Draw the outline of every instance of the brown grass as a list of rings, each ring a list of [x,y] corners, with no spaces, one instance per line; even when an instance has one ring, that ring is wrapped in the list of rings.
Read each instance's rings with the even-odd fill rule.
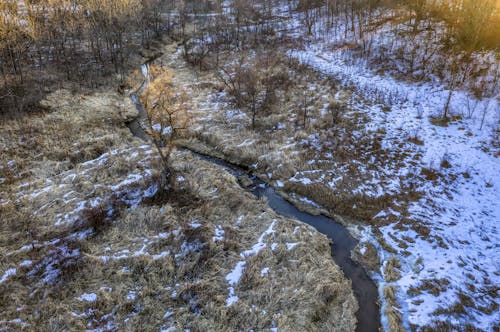
[[[9,161],[14,161],[15,169],[3,167],[1,172],[8,172],[7,177],[8,181],[12,182],[32,176],[42,178],[55,175],[63,171],[71,169],[79,163],[96,158],[105,152],[133,141],[128,129],[125,125],[125,121],[132,118],[136,112],[130,100],[126,97],[107,92],[103,92],[86,95],[74,95],[65,90],[59,90],[48,96],[42,103],[49,111],[19,118],[2,121],[0,125],[0,148],[3,152],[0,156],[0,165],[7,165]]]
[[[384,268],[384,274],[386,282],[393,282],[399,280],[401,277],[400,269],[401,267],[399,260],[395,257],[391,257],[385,261]]]
[[[411,287],[408,291],[408,295],[418,295],[424,293],[422,292],[427,292],[435,296],[439,296],[440,293],[446,291],[448,286],[450,282],[446,279],[426,279],[421,282],[420,286],[416,287]]]
[[[155,159],[132,138],[121,121],[111,113],[101,114],[95,109],[96,120],[86,113],[88,106],[77,102],[77,106],[71,104],[39,118],[34,116],[31,134],[35,143],[65,123],[62,115],[82,106],[83,113],[67,120],[69,126],[52,138],[62,140],[59,147],[50,149],[51,139],[38,148],[42,157],[37,157],[24,146],[18,151],[13,136],[28,128],[20,123],[16,132],[12,124],[2,127],[8,134],[2,142],[9,150],[8,159],[21,155],[26,162],[22,167],[28,172],[21,178],[29,182],[23,194],[17,187],[21,179],[13,179],[2,194],[0,235],[1,275],[9,268],[17,267],[17,274],[0,286],[0,311],[5,319],[20,319],[34,330],[77,330],[113,326],[122,330],[148,330],[171,326],[199,331],[232,331],[238,329],[268,329],[274,325],[284,330],[300,327],[305,330],[353,330],[357,305],[349,284],[331,258],[327,239],[304,225],[294,234],[296,223],[278,216],[261,202],[240,188],[233,176],[184,153],[176,153],[174,167],[186,180],[175,189],[132,209],[122,201],[124,197],[111,192],[108,187],[119,183],[132,173],[137,173],[155,165]],[[225,276],[241,258],[239,252],[250,248],[272,221],[276,221],[276,234],[267,239],[267,248],[248,258],[243,278],[235,290],[240,300],[231,307],[226,307],[228,292]],[[98,205],[88,205],[78,213],[78,220],[72,225],[54,226],[56,217],[74,209],[74,205],[66,203],[64,197],[90,200],[98,197],[102,199]],[[111,147],[122,147],[130,142],[132,148],[112,155],[98,163],[82,164],[86,160],[96,158]],[[60,161],[75,142],[85,151],[70,160]],[[54,284],[42,282],[51,266],[61,270]],[[224,241],[214,242],[212,238],[216,224],[224,228]],[[155,174],[134,184],[129,189],[148,188]],[[96,302],[77,300],[83,293],[96,293]],[[82,136],[83,124],[88,120],[95,129]],[[74,232],[83,232],[92,230],[92,236],[77,238]],[[284,242],[305,243],[289,251]],[[92,104],[103,106],[101,97],[91,96]],[[30,172],[36,161],[43,167],[40,172]],[[27,259],[33,262],[32,266],[20,267],[19,263]],[[110,127],[118,127],[117,134],[108,134],[107,122]],[[19,328],[15,323],[2,323],[1,327]],[[265,267],[271,269],[269,275],[261,276],[260,271]],[[28,196],[44,188],[48,188],[35,197]],[[271,241],[279,246],[275,251],[270,250]],[[59,167],[53,170],[47,167],[58,163]],[[164,318],[165,313],[170,310],[172,317]],[[196,220],[202,227],[190,226]],[[64,253],[69,251],[75,254],[68,258]],[[59,119],[51,125],[49,119]],[[110,141],[99,139],[101,134]]]
[[[383,291],[383,295],[386,301],[385,307],[384,308],[384,312],[387,318],[389,329],[390,332],[401,332],[406,331],[402,324],[403,321],[401,315],[398,304],[396,298],[396,288],[393,286],[384,286]]]
[[[352,255],[354,259],[358,261],[368,270],[374,271],[374,272],[378,273],[380,269],[380,258],[378,252],[376,248],[372,243],[368,242],[360,242],[353,251]],[[364,248],[364,254],[361,254],[361,249]]]

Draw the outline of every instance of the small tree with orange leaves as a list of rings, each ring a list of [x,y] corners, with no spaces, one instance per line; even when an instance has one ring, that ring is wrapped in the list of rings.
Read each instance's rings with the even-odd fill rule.
[[[176,144],[176,139],[185,135],[190,122],[187,110],[187,99],[185,93],[175,88],[172,81],[173,77],[173,73],[168,69],[157,66],[148,66],[148,78],[149,83],[140,98],[147,117],[147,131],[160,156],[163,169],[161,184],[163,189],[167,183],[173,184],[172,168],[170,161],[171,154]]]

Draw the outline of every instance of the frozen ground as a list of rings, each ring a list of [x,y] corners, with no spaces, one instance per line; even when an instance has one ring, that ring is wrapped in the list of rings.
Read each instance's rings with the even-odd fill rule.
[[[353,58],[354,53],[332,46],[332,40],[311,37],[304,39],[301,46],[286,53],[326,77],[339,82],[344,90],[352,91],[352,96],[334,96],[350,100],[352,112],[369,120],[353,133],[354,137],[380,139],[383,157],[370,150],[362,159],[350,161],[363,173],[363,183],[354,188],[352,192],[374,198],[390,195],[390,206],[373,214],[369,226],[353,229],[362,240],[374,243],[383,263],[381,269],[373,275],[380,283],[380,294],[386,286],[396,286],[397,310],[401,312],[404,326],[408,329],[447,325],[455,329],[470,327],[492,332],[500,323],[499,309],[500,261],[498,223],[500,219],[500,170],[498,137],[500,128],[500,111],[497,92],[493,97],[479,100],[460,90],[454,92],[450,104],[450,121],[444,126],[437,124],[449,94],[446,86],[438,80],[421,83],[404,82],[378,72],[367,61]],[[223,143],[225,155],[240,155],[250,150],[263,152],[252,165],[280,187],[293,183],[309,186],[325,183],[334,193],[348,172],[330,160],[335,152],[318,132],[300,138],[272,136],[271,141],[244,129],[250,119],[241,111],[230,108],[224,95],[213,93],[199,103],[203,115],[197,128],[208,141]],[[282,178],[281,166],[293,163],[297,151],[305,147],[313,151],[317,159],[311,158],[306,166],[296,167],[292,177]],[[401,266],[396,267],[398,278],[386,276],[386,261],[397,256]],[[295,19],[287,23],[292,39],[303,35],[300,20]],[[294,114],[275,128],[289,136]],[[266,162],[278,159],[282,161],[275,170],[266,168]],[[416,199],[407,199],[409,188],[418,194]],[[387,316],[383,316],[384,327],[388,328]],[[311,87],[316,90],[317,82],[310,82]],[[371,37],[377,43],[376,31]],[[342,41],[334,40],[336,44],[342,45]],[[287,12],[283,7],[278,13]],[[190,81],[183,75],[182,81]]]
[[[383,220],[393,214],[390,224],[381,228],[385,241],[398,250],[402,265],[401,270],[402,277],[393,283],[399,287],[398,296],[403,311],[406,326],[424,326],[435,321],[445,321],[460,328],[468,324],[483,330],[493,330],[500,322],[498,311],[498,286],[500,282],[500,261],[498,225],[500,218],[500,164],[498,146],[498,135],[500,116],[498,96],[480,101],[472,99],[463,91],[454,92],[451,102],[452,115],[463,116],[445,127],[432,124],[430,119],[441,114],[449,94],[444,85],[427,83],[421,84],[400,82],[390,77],[376,74],[361,61],[355,64],[342,50],[336,51],[329,48],[328,42],[316,39],[309,42],[300,50],[290,50],[289,55],[308,65],[318,72],[341,81],[343,85],[353,87],[356,93],[371,101],[372,105],[354,103],[354,107],[368,114],[370,121],[366,126],[366,133],[373,133],[381,129],[386,133],[381,146],[399,155],[408,155],[403,166],[385,169],[388,180],[396,179],[403,174],[419,173],[424,169],[431,169],[441,175],[434,181],[417,181],[418,191],[424,195],[408,207],[405,223],[414,222],[426,227],[427,236],[407,227],[400,227],[403,217],[390,208],[382,211],[373,218]],[[381,182],[379,190],[364,188],[370,196],[387,193],[404,195],[397,186],[390,182],[385,186]],[[390,96],[395,101],[389,111],[377,102],[376,96]],[[465,116],[471,102],[477,105],[478,112],[469,117]],[[435,286],[425,287],[444,280],[444,287]],[[408,143],[418,138],[419,144]]]

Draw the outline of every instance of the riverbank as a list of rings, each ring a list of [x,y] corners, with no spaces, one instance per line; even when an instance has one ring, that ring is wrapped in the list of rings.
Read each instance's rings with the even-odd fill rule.
[[[256,130],[252,129],[251,113],[234,105],[214,71],[199,71],[186,64],[174,49],[166,63],[177,72],[176,81],[188,94],[193,105],[192,114],[197,121],[193,129],[194,139],[183,143],[188,147],[248,168],[279,190],[286,192],[311,212],[333,214],[362,242],[353,253],[366,267],[379,285],[384,328],[394,330],[418,328],[452,329],[474,320],[473,326],[486,326],[496,319],[493,314],[498,306],[490,280],[496,279],[494,258],[497,233],[491,221],[497,209],[484,205],[498,195],[490,169],[495,169],[496,147],[489,140],[494,137],[495,125],[489,120],[489,128],[479,132],[473,130],[478,123],[471,119],[457,118],[443,127],[434,125],[432,113],[439,110],[425,103],[426,116],[419,115],[418,106],[422,99],[397,99],[391,106],[377,101],[376,94],[362,86],[353,86],[356,77],[344,83],[335,79],[337,71],[354,69],[323,60],[320,53],[306,57],[301,65],[290,66],[295,86],[291,93],[278,100],[274,108],[258,116]],[[391,90],[419,88],[360,71],[363,80],[374,79],[382,90],[388,87],[383,84],[389,81]],[[446,147],[451,144],[457,153],[459,146],[485,161],[482,171],[467,171],[478,167],[456,153],[448,153]],[[308,122],[304,125],[301,105],[302,91],[309,91],[307,97],[311,104],[307,110]],[[332,100],[339,103],[343,110],[335,123],[328,106]],[[242,56],[229,53],[220,57],[219,61],[229,66]],[[464,205],[461,193],[470,198],[475,208],[470,210]],[[410,132],[416,125],[427,136],[422,142],[418,131]],[[251,59],[260,53],[249,51],[245,56]],[[436,86],[435,98],[445,95]],[[472,286],[471,279],[480,281],[481,287]],[[409,128],[403,126],[410,113]],[[465,107],[457,97],[457,107]],[[477,317],[489,317],[485,323]],[[447,272],[453,273],[448,284]],[[475,261],[486,262],[478,266]]]
[[[175,153],[174,166],[177,171],[177,190],[159,195],[156,182],[158,163],[154,149],[131,135],[126,125],[138,114],[130,100],[110,90],[87,94],[75,94],[61,89],[46,99],[47,113],[1,124],[3,177],[0,206],[3,222],[1,226],[1,255],[5,258],[0,266],[1,313],[0,326],[6,329],[95,329],[108,330],[125,329],[190,330],[194,331],[250,329],[265,330],[274,328],[285,331],[297,329],[342,331],[355,329],[357,304],[348,281],[331,259],[328,239],[308,226],[278,215],[263,202],[242,189],[234,176],[211,164],[183,152]]]

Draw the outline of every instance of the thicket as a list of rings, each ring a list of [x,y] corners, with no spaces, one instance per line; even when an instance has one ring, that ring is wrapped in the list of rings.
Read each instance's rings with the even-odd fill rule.
[[[115,74],[122,76],[128,68],[134,53],[140,47],[147,47],[152,40],[172,27],[172,21],[161,14],[177,6],[178,0],[83,0],[79,1],[63,0],[1,0],[0,5],[0,74],[2,78],[0,82],[0,113],[16,113],[33,108],[41,96],[57,82],[69,81],[81,86],[94,88],[102,84],[102,78]]]
[[[289,28],[286,18],[298,15],[305,27],[307,35],[326,34],[334,45],[354,50],[372,62],[378,62],[385,71],[389,65],[394,70],[402,70],[401,75],[423,81],[435,74],[445,81],[451,81],[452,89],[459,78],[445,77],[457,68],[456,61],[450,61],[449,53],[462,53],[471,54],[480,49],[500,49],[500,17],[498,0],[282,0],[236,0],[229,2],[218,0],[80,0],[2,0],[0,6],[0,113],[14,113],[33,108],[47,90],[53,89],[53,82],[70,81],[79,86],[94,88],[103,83],[103,77],[117,76],[124,77],[140,47],[148,47],[155,38],[166,32],[183,44],[186,60],[202,68],[219,67],[219,56],[222,51],[251,48],[255,45],[275,45],[287,39],[284,30]],[[392,27],[389,40],[378,46],[374,36],[377,28],[389,21]],[[465,63],[466,72],[482,74],[483,68],[472,68]],[[474,59],[462,54],[456,59]]]

